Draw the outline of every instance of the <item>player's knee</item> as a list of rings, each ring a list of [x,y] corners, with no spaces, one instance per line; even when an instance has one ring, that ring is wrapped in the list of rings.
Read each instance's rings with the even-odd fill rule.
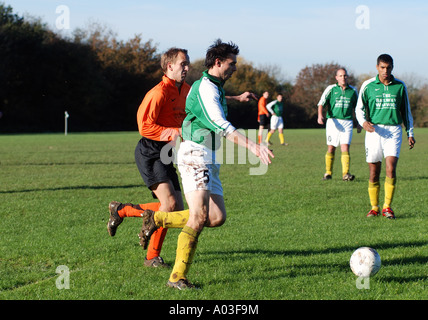
[[[182,210],[182,208],[179,208],[179,204],[175,197],[172,196],[167,198],[161,203],[160,211],[168,212],[179,211],[177,210]]]
[[[216,215],[210,216],[206,223],[206,226],[209,227],[217,227],[221,226],[225,223],[226,219],[226,214],[221,213]]]
[[[191,217],[193,221],[192,221],[196,228],[202,230],[205,225],[208,218],[208,211],[205,209],[202,208],[200,209],[191,216],[193,217]]]

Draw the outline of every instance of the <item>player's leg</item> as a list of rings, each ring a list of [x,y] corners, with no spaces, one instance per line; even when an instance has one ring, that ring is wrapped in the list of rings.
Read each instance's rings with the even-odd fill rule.
[[[391,208],[391,205],[394,194],[396,182],[396,167],[398,162],[398,158],[390,156],[385,158],[386,168],[386,174],[384,188],[385,186],[385,197],[382,211],[382,215],[390,219],[395,219],[395,215]]]
[[[258,138],[258,143],[261,144],[263,140],[263,133],[264,127],[263,125],[259,125]]]
[[[168,282],[167,286],[181,289],[190,287],[194,287],[188,281],[187,276],[195,254],[198,242],[198,238],[204,227],[208,218],[210,198],[210,191],[206,190],[196,190],[185,194],[186,200],[189,206],[189,218],[187,224],[183,228],[178,237],[175,263]]]
[[[335,151],[339,144],[339,132],[334,121],[337,119],[328,118],[326,124],[326,136],[327,152],[325,155],[325,164],[326,168],[323,180],[330,180],[332,177],[334,160],[335,158]]]
[[[350,173],[350,145],[348,144],[342,144],[341,147],[341,155],[342,173],[342,177],[344,181],[350,181],[354,180],[355,176],[351,174]]]
[[[369,167],[369,171],[370,173],[368,190],[371,207],[371,209],[368,215],[367,214],[368,217],[373,216],[377,216],[379,213],[379,196],[380,186],[379,179],[381,168],[382,162],[377,162],[375,163],[368,163]]]
[[[271,138],[275,131],[276,131],[278,122],[278,117],[274,115],[271,116],[270,125],[270,130],[267,135],[265,142],[269,145],[273,145],[272,144],[270,141]]]
[[[268,133],[265,141],[268,145],[272,145],[272,141],[271,143],[270,140],[272,136],[275,131],[274,129],[270,129]]]
[[[402,139],[402,130],[401,126],[385,126],[384,129],[388,131],[388,133],[383,140],[383,144],[385,157],[386,170],[385,185],[385,199],[382,211],[382,215],[390,219],[395,219],[395,215],[391,207],[392,200],[394,195],[396,183],[396,169],[401,149]]]
[[[287,143],[285,143],[284,135],[283,130],[283,123],[281,119],[281,125],[278,129],[280,142],[281,145],[286,146],[289,144]]]
[[[350,181],[354,180],[355,176],[350,173],[350,145],[352,140],[353,130],[353,124],[352,120],[339,120],[340,128],[340,135],[339,140],[340,138],[341,152],[342,176],[343,181]]]
[[[325,173],[323,177],[323,180],[327,180],[332,179],[332,173],[335,155],[335,153],[336,147],[332,145],[327,145],[327,151],[325,155]]]
[[[153,211],[161,211],[166,212],[179,211],[184,209],[184,206],[182,198],[181,191],[175,190],[172,182],[170,181],[159,183],[151,187],[153,192],[159,200],[161,204],[158,209]],[[161,226],[151,236],[144,264],[147,266],[167,266],[163,261],[163,260],[160,256],[161,249],[168,229]]]

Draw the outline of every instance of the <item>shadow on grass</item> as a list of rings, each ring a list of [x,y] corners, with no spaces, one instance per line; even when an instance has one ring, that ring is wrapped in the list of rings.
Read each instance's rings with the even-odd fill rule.
[[[58,187],[46,188],[24,189],[16,190],[0,191],[0,194],[4,194],[25,193],[31,192],[52,191],[76,190],[92,190],[113,189],[123,189],[140,188],[145,185],[143,184],[136,184],[138,185],[106,186],[70,186]]]
[[[278,271],[278,267],[271,267],[268,261],[269,257],[273,258],[278,257],[304,256],[308,258],[326,254],[349,253],[349,259],[351,254],[357,248],[349,246],[342,246],[344,247],[304,250],[263,250],[253,249],[237,250],[203,251],[198,254],[198,260],[204,261],[215,259],[225,259],[232,264],[241,262],[257,259],[266,263],[265,272],[273,272]],[[320,268],[326,269],[325,273],[329,273],[333,270],[342,270],[349,267],[349,260],[343,261],[343,263],[335,263],[330,260],[319,263],[319,258],[316,263],[311,262],[305,263],[305,262],[289,266],[290,271],[284,268],[285,276],[291,277],[304,275],[314,275],[319,274]],[[415,256],[393,259],[382,258],[382,264],[389,266],[424,265],[428,264],[428,256],[419,256]],[[420,247],[428,245],[427,241],[414,241],[412,242],[390,243],[373,243],[369,245],[379,251],[401,247]],[[407,282],[417,282],[427,278],[427,274],[409,274],[408,276],[402,277],[387,277],[383,278],[385,281],[398,282],[402,283]],[[299,272],[295,271],[299,268]]]

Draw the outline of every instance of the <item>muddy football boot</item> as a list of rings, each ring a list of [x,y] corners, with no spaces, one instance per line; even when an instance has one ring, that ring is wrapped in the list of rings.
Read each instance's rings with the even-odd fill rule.
[[[155,212],[151,210],[147,209],[142,213],[143,222],[141,230],[138,236],[140,240],[140,245],[146,250],[151,236],[156,229],[158,228],[155,223],[154,218],[154,216]]]
[[[117,213],[119,206],[122,204],[119,202],[113,201],[109,203],[109,207],[110,217],[107,226],[107,228],[109,235],[113,237],[116,233],[117,227],[122,223],[123,219],[119,216],[118,211]]]

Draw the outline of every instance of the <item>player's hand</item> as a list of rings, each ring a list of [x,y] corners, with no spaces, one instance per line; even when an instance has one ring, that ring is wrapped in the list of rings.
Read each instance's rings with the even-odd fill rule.
[[[256,155],[259,157],[262,162],[263,163],[267,165],[272,163],[271,159],[269,158],[274,158],[274,156],[273,151],[267,148],[266,146],[262,145],[257,145],[257,146],[259,150],[257,152],[256,150]]]
[[[243,102],[247,102],[251,99],[258,100],[258,98],[254,93],[250,92],[245,92],[238,96],[238,101]]]
[[[409,149],[413,149],[414,146],[416,141],[415,141],[414,137],[409,137],[408,139],[409,145]]]
[[[324,117],[322,116],[318,116],[317,122],[319,123],[317,124],[323,125],[324,123]]]
[[[375,132],[375,130],[374,126],[371,122],[365,121],[363,124],[363,128],[368,132]]]

